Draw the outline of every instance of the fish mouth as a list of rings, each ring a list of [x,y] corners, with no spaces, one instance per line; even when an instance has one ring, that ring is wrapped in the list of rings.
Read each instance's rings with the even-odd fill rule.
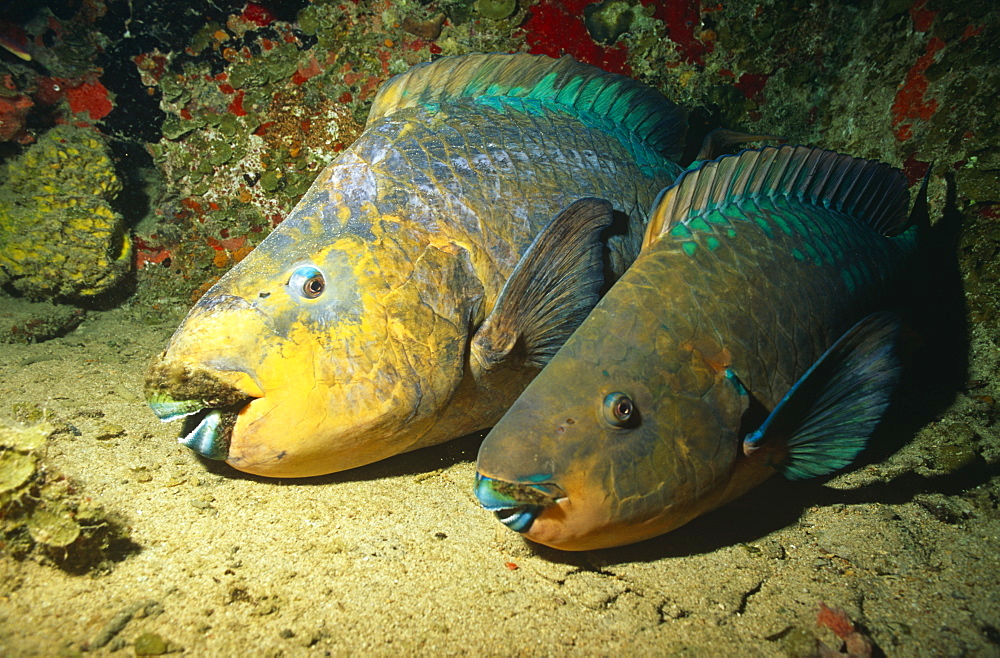
[[[237,416],[249,403],[263,395],[262,391],[254,391],[252,378],[241,373],[221,373],[173,361],[164,353],[155,359],[148,370],[144,388],[148,405],[163,423],[185,418],[183,434],[179,439],[180,443],[209,459],[224,460],[228,458],[232,432]],[[238,374],[236,385],[226,380],[225,374]]]
[[[566,498],[565,494],[559,486],[553,483],[544,481],[550,475],[540,475],[527,478],[530,482],[511,482],[484,476],[477,472],[476,477],[475,493],[482,507],[493,512],[500,522],[509,528],[522,534],[529,532],[534,522],[544,510]]]
[[[178,442],[206,458],[216,460],[224,460],[228,458],[233,428],[240,411],[255,398],[249,396],[241,402],[220,407],[210,407],[197,400],[174,401],[168,398],[150,398],[147,403],[162,422],[170,422],[181,418],[185,419],[183,433]]]

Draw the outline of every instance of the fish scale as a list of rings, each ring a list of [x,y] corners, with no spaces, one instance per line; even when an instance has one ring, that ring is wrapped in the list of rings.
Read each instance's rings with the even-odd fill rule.
[[[890,238],[906,224],[905,182],[901,173],[880,164],[807,147],[769,147],[699,164],[662,193],[651,215],[640,255],[487,436],[479,451],[476,496],[506,524],[533,540],[559,548],[582,550],[623,544],[661,534],[729,500],[780,470],[791,478],[811,477],[843,467],[859,452],[879,420],[900,372],[894,349],[899,319],[885,311],[915,254],[915,229]]]
[[[858,285],[867,293],[856,297],[840,276],[848,262],[835,260],[835,254],[851,254],[850,264],[878,271],[877,263],[888,261],[897,272],[912,246],[912,241],[892,243],[846,216],[840,219],[846,225],[839,231],[825,230],[832,223],[827,216],[822,223],[793,207],[769,207],[770,212],[782,212],[785,218],[798,215],[802,222],[790,232],[765,227],[747,217],[748,212],[733,213],[727,218],[738,234],[733,237],[705,228],[691,231],[692,240],[658,242],[622,285],[654,268],[645,278],[652,283],[642,288],[648,295],[629,304],[644,308],[663,298],[673,300],[667,310],[665,325],[695,318],[702,336],[725,336],[734,366],[744,375],[746,384],[773,406],[807,365],[815,361],[852,318],[863,315],[890,291],[889,281],[879,276],[866,276]],[[751,296],[739,312],[718,312],[717,298],[725,291],[747,290]],[[810,245],[824,245],[818,262],[805,263],[789,257],[792,251]],[[797,323],[794,318],[811,318],[807,332],[788,333]],[[721,244],[715,251],[704,246],[709,235],[717,238]],[[699,247],[690,255],[684,245],[694,243]],[[752,360],[744,345],[754,346]],[[714,349],[721,351],[720,340],[715,339]],[[625,308],[617,308],[612,313],[625,313]],[[820,341],[810,340],[819,331]],[[734,323],[731,318],[744,320],[743,324]]]
[[[598,131],[581,134],[571,129],[577,118],[565,115],[529,116],[526,129],[524,115],[503,113],[479,104],[464,104],[458,124],[443,135],[434,131],[430,123],[449,120],[417,108],[379,125],[376,141],[357,144],[358,157],[371,163],[376,177],[407,187],[428,206],[437,203],[450,217],[464,219],[442,227],[453,232],[442,234],[493,256],[506,252],[509,259],[516,259],[540,228],[537,218],[548,217],[577,197],[595,195],[608,197],[628,216],[643,214],[650,203],[650,191],[669,179],[649,178],[637,162],[640,144],[624,143],[616,137]],[[502,191],[483,183],[479,170],[455,168],[445,149],[467,153],[472,161],[480,158],[493,163],[493,169],[501,174],[493,180],[503,181]],[[633,225],[631,235],[614,237],[609,246],[616,265],[630,259],[626,253],[637,251],[642,226]],[[570,165],[562,154],[580,150],[582,143],[590,152],[616,155],[592,161],[578,160],[579,166]],[[376,162],[376,155],[405,131],[408,143],[394,152],[394,157]],[[525,157],[505,157],[520,164],[509,172],[496,166],[498,153],[525,153]],[[512,196],[519,200],[520,215],[511,211],[507,201]],[[493,235],[476,230],[483,224],[492,227]],[[645,145],[643,157],[649,159],[649,148]],[[448,203],[453,199],[462,199],[462,204]],[[433,141],[433,147],[416,147]]]
[[[363,134],[324,170],[282,224],[199,300],[148,371],[145,389],[151,408],[165,421],[186,418],[181,444],[247,472],[276,477],[301,477],[340,471],[490,427],[596,302],[603,285],[621,274],[638,254],[649,207],[658,191],[676,179],[686,124],[683,111],[648,86],[571,60],[521,54],[471,54],[420,65],[386,82],[375,99]],[[524,305],[504,304],[510,290],[534,292]]]

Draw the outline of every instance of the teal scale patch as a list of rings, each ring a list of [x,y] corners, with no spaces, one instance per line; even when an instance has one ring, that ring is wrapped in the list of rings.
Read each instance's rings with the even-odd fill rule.
[[[727,235],[732,238],[732,237],[736,237],[737,233],[734,229],[731,228],[727,230]]]
[[[791,252],[792,256],[797,260],[802,261],[806,258],[804,254],[797,248],[793,248]]]
[[[856,289],[856,281],[850,269],[845,267],[841,271],[841,277],[849,293],[853,294]]]
[[[678,224],[670,229],[669,233],[672,237],[681,238],[688,238],[692,237],[692,232],[686,225],[682,224]]]
[[[806,252],[811,260],[818,266],[822,265],[822,260],[819,253],[813,245],[810,240],[805,240],[803,243],[803,247],[805,248]]]
[[[730,225],[730,219],[717,209],[713,209],[704,215],[705,220],[710,224],[725,225]]]
[[[803,235],[808,232],[808,228],[807,223],[803,221],[804,217],[797,213],[793,213],[788,219],[790,224],[798,234]]]
[[[793,232],[791,228],[785,218],[781,213],[774,213],[771,217],[776,226],[786,235],[792,235]]]
[[[730,225],[730,219],[716,208],[704,215],[696,215],[689,218],[683,223],[677,224],[668,231],[669,235],[682,241],[681,247],[689,256],[693,256],[697,251],[697,247],[701,244],[711,251],[716,250],[723,244],[712,225]],[[730,227],[727,231],[728,237],[734,237],[737,232]],[[703,236],[703,241],[696,240]]]
[[[773,229],[764,216],[758,215],[754,217],[754,218],[759,227],[764,231],[768,238],[774,238],[774,234]]]
[[[534,116],[543,116],[556,110],[547,103],[543,102],[537,102],[523,101],[520,105],[520,109],[527,114]]]
[[[530,94],[536,97],[547,98],[555,95],[554,88],[554,83],[558,77],[557,73],[551,72],[542,78],[534,87]],[[567,81],[561,92],[568,94],[573,92],[581,85],[583,81],[582,77],[574,77]]]
[[[491,108],[502,114],[506,114],[507,109],[509,106],[508,99],[497,96],[484,96],[473,99],[475,103]]]
[[[633,158],[636,166],[647,176],[653,177],[659,173],[665,165],[671,166],[673,163],[651,149],[646,141],[626,128],[613,117],[596,114],[592,111],[579,110],[566,105],[557,98],[534,103],[534,106],[544,111],[530,111],[526,109],[521,110],[531,114],[542,115],[547,111],[575,117],[586,127],[616,139]],[[560,93],[566,92],[566,86]]]
[[[822,239],[817,241],[817,248],[821,255],[822,263],[829,265],[834,265],[836,261],[834,253],[829,244],[828,239]]]
[[[712,230],[705,219],[697,215],[688,222],[688,227],[693,230],[701,232],[708,232]]]

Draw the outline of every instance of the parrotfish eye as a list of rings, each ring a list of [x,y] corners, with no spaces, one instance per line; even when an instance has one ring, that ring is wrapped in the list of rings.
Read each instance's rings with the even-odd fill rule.
[[[606,396],[603,403],[603,416],[607,422],[616,427],[627,427],[631,425],[636,415],[636,411],[634,403],[630,397],[623,393],[619,392],[613,392]]]
[[[325,291],[325,279],[321,271],[315,267],[310,265],[306,265],[298,268],[293,272],[288,282],[289,288],[307,299],[313,299],[318,297]]]

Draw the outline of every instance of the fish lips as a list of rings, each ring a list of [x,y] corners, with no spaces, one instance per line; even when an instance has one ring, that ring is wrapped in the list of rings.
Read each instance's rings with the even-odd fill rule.
[[[224,460],[228,458],[232,432],[239,414],[246,406],[256,398],[248,396],[242,402],[219,407],[208,407],[199,401],[149,400],[150,406],[162,422],[170,422],[181,418],[185,419],[182,437],[178,437],[178,442],[206,458],[214,460]]]
[[[482,507],[488,511],[492,511],[501,522],[510,529],[523,534],[529,532],[534,522],[547,508],[557,504],[566,498],[564,491],[555,483],[543,481],[552,476],[546,475],[539,475],[526,478],[528,482],[514,482],[484,476],[477,472],[476,476],[475,493]]]
[[[185,419],[180,443],[209,459],[227,460],[232,432],[237,416],[254,400],[264,396],[264,392],[251,374],[238,370],[214,370],[192,366],[182,360],[171,358],[166,352],[155,358],[148,371],[145,384],[146,402],[162,423]]]

